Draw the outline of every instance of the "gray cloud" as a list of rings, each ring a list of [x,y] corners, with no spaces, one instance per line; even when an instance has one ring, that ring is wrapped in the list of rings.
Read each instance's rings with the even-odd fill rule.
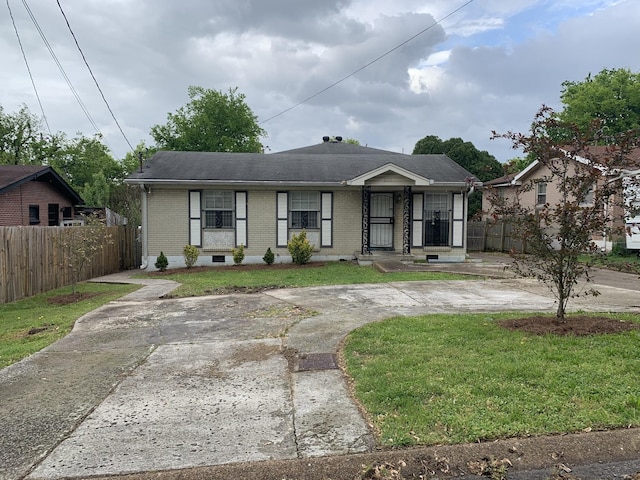
[[[297,0],[221,0],[214,2],[199,0],[104,0],[100,2],[65,0],[62,4],[84,52],[125,132],[134,145],[146,137],[152,125],[165,122],[166,114],[186,103],[189,84],[222,90],[237,86],[260,121],[273,116],[323,89],[397,45],[451,11],[450,2],[418,2],[406,0],[391,3],[374,0],[333,0],[325,2],[301,2]],[[490,142],[491,131],[525,131],[538,108],[544,103],[558,108],[561,85],[564,80],[579,80],[606,67],[640,70],[638,28],[640,13],[632,0],[606,6],[606,0],[595,1],[593,14],[545,24],[545,30],[535,31],[536,17],[532,16],[521,31],[509,30],[516,19],[547,7],[547,2],[524,0],[517,2],[490,1],[469,6],[390,55],[301,106],[262,125],[270,134],[264,141],[274,152],[321,141],[322,135],[344,135],[371,146],[409,153],[423,136],[460,137],[504,160],[518,154],[503,142]],[[94,133],[66,86],[20,2],[10,2],[50,124],[55,131]],[[83,64],[55,2],[33,2],[32,9],[75,86],[118,157],[122,157],[127,148]],[[0,15],[0,62],[8,67],[0,70],[0,105],[12,112],[25,102],[34,113],[39,112],[8,15]],[[436,67],[424,65],[428,56],[441,50],[451,50],[447,61]],[[422,73],[422,92],[412,89],[409,68]],[[550,10],[537,13],[551,21]]]

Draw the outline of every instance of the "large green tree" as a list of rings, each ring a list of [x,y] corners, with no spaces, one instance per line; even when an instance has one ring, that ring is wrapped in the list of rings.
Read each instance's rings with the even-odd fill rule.
[[[593,77],[589,74],[584,81],[577,82],[569,81],[563,82],[561,97],[564,108],[558,115],[563,122],[577,125],[583,132],[587,132],[594,121],[598,121],[603,134],[601,139],[602,143],[610,143],[611,138],[628,130],[640,127],[640,73],[634,73],[627,69],[604,69]]]
[[[41,164],[46,156],[48,135],[43,131],[41,119],[30,112],[24,104],[16,113],[5,113],[0,105],[0,164],[20,165]]]
[[[503,167],[497,159],[486,151],[480,151],[470,142],[466,142],[459,138],[452,138],[443,142],[438,136],[429,135],[423,138],[417,142],[413,150],[413,154],[445,154],[457,163],[474,175],[481,181],[487,181],[503,175]],[[469,200],[468,218],[473,218],[481,213],[482,205],[482,196],[480,192],[475,192],[470,195]]]
[[[166,125],[154,125],[151,129],[151,135],[159,149],[182,151],[243,152],[263,152],[263,146],[259,138],[267,134],[259,125],[256,117],[245,101],[245,96],[237,92],[237,88],[231,89],[226,93],[191,85],[188,89],[190,101],[174,113],[168,113]]]

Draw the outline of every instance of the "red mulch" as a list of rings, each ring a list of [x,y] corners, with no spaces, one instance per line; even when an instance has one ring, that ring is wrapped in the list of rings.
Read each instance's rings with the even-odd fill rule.
[[[565,317],[564,323],[559,321],[553,316],[535,316],[499,321],[499,325],[510,330],[518,330],[537,335],[554,334],[552,335],[566,336],[570,335],[577,336],[582,336],[600,334],[620,333],[635,330],[640,330],[640,324],[608,317],[576,315],[570,315]]]

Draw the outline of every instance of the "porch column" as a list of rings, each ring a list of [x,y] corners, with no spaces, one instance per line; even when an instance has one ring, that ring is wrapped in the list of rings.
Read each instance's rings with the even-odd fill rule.
[[[411,249],[410,247],[411,243],[410,239],[411,225],[411,203],[412,191],[411,186],[404,186],[403,197],[403,226],[402,224],[403,232],[403,255],[407,255],[411,253]]]
[[[370,253],[369,240],[369,219],[371,191],[371,186],[362,186],[362,237],[361,254]]]

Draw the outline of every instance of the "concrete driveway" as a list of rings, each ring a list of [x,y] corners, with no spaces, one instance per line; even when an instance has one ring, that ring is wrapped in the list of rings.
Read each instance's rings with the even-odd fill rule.
[[[250,461],[305,458],[370,451],[374,446],[373,435],[350,397],[335,355],[344,336],[359,325],[397,315],[411,315],[444,312],[520,310],[525,311],[554,311],[554,302],[545,288],[534,281],[507,278],[479,281],[409,282],[274,290],[258,294],[158,300],[175,286],[167,281],[144,280],[149,286],[83,316],[69,335],[48,348],[0,372],[0,416],[3,430],[0,439],[0,479],[81,477],[179,469]],[[570,303],[573,310],[640,311],[638,291],[602,286],[600,298]],[[131,281],[124,273],[99,279],[103,281]]]

